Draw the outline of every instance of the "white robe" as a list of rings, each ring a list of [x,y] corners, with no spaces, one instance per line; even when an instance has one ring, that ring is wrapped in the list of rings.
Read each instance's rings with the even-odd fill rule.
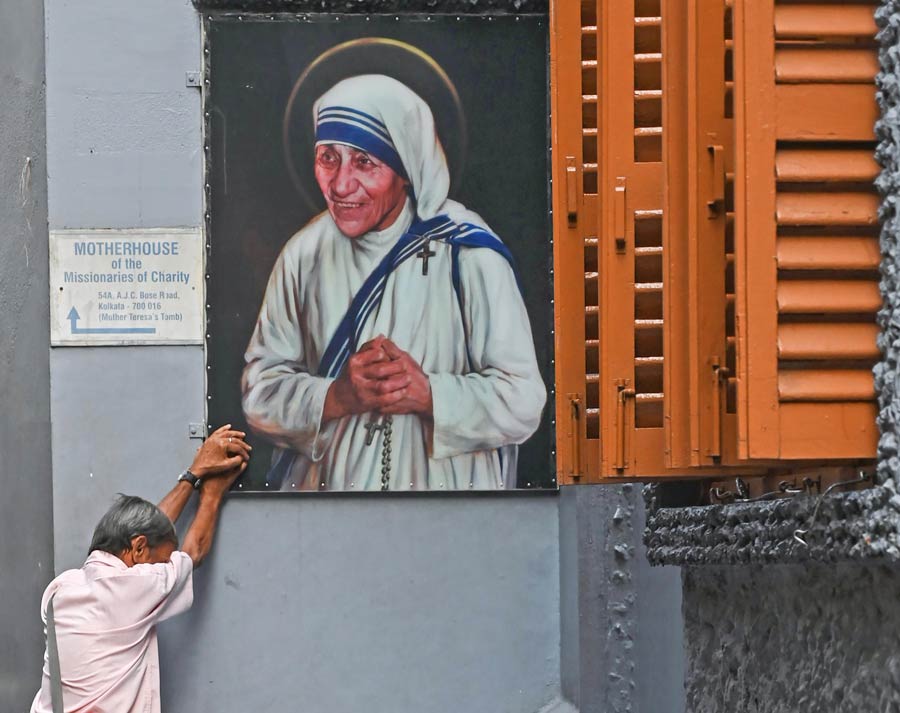
[[[421,365],[430,380],[433,404],[433,427],[426,427],[418,415],[394,415],[390,477],[390,490],[493,489],[515,486],[515,449],[537,429],[547,393],[538,370],[529,321],[513,271],[503,256],[488,248],[459,248],[460,300],[451,281],[451,247],[433,240],[427,275],[422,274],[422,259],[411,257],[389,276],[381,305],[366,324],[358,344],[384,334]],[[250,427],[279,446],[299,453],[281,489],[338,490],[380,490],[383,432],[367,446],[365,425],[378,414],[353,415],[322,423],[325,397],[333,379],[316,376],[322,354],[360,286],[413,221],[409,202],[398,220],[385,230],[350,239],[340,233],[327,211],[314,219],[288,241],[272,271],[257,325],[248,347],[243,383],[243,406]],[[484,225],[480,217],[449,199],[441,209],[455,221]]]

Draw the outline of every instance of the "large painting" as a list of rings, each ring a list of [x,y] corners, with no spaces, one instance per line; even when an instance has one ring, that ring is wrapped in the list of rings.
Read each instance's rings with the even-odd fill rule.
[[[548,198],[547,27],[536,16],[491,18],[347,16],[265,18],[215,15],[207,19],[207,147],[209,238],[207,299],[208,421],[244,427],[255,451],[240,489],[292,491],[457,491],[555,487],[552,421],[552,274]]]

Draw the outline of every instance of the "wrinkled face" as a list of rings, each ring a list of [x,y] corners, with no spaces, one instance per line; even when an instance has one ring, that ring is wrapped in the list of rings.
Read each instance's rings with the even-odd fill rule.
[[[391,225],[401,213],[406,199],[406,182],[387,165],[363,151],[340,144],[322,144],[316,148],[315,175],[331,215],[340,231],[349,238],[355,238],[373,230],[381,230]]]

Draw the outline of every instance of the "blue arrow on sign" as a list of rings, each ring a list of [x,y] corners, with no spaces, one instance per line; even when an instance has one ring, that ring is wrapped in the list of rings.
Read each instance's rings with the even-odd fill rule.
[[[83,328],[77,327],[77,322],[81,318],[77,310],[73,305],[66,318],[70,321],[71,333],[73,334],[156,334],[156,328],[152,327],[112,328]]]

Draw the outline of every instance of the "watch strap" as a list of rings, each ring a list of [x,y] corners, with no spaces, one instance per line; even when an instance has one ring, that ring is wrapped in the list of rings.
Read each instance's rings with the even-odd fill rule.
[[[195,475],[188,469],[187,469],[178,477],[178,481],[184,481],[189,483],[195,490],[199,489],[201,481],[199,477]]]

